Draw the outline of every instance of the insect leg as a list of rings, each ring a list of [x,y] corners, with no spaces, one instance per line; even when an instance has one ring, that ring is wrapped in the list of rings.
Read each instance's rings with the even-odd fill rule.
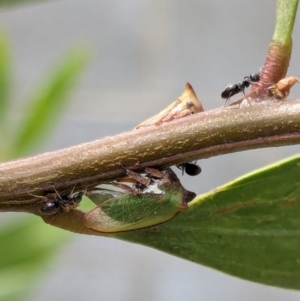
[[[127,175],[131,177],[137,182],[138,182],[147,187],[148,186],[151,184],[151,179],[149,178],[147,178],[138,173],[132,171],[126,168],[121,164],[120,165],[125,171]]]
[[[141,194],[143,189],[139,189],[139,188],[136,189],[129,186],[125,184],[117,182],[111,182],[110,184],[116,187],[124,190],[132,194],[136,195]]]
[[[164,173],[163,173],[157,169],[153,168],[146,167],[145,170],[148,176],[152,178],[161,179],[163,179],[165,177]]]

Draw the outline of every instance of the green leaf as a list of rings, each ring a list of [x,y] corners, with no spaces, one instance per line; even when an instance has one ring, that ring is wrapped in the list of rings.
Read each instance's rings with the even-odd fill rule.
[[[300,165],[300,155],[249,174],[197,198],[191,203],[188,210],[180,214],[169,222],[147,229],[108,235],[121,239],[146,245],[203,265],[211,267],[238,277],[270,285],[287,288],[300,289]]]
[[[29,102],[24,111],[24,118],[19,126],[19,132],[16,136],[9,153],[11,157],[19,157],[35,147],[37,145],[41,145],[41,142],[47,138],[46,134],[50,131],[57,120],[64,111],[63,109],[64,105],[68,99],[69,93],[75,86],[77,79],[82,73],[83,69],[86,65],[89,56],[85,50],[77,49],[78,50],[73,50],[68,53],[52,75],[44,84],[40,84],[38,90]]]
[[[36,218],[28,218],[16,223],[12,226],[2,227],[0,231],[0,291],[0,300],[23,300],[21,298],[38,276],[42,274],[46,264],[51,260],[67,237],[70,237],[67,232],[58,230],[52,227],[49,227]]]

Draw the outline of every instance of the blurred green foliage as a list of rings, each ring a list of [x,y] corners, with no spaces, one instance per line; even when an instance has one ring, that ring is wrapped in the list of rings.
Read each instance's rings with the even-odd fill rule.
[[[0,300],[23,300],[26,293],[31,286],[42,273],[47,264],[55,255],[64,242],[70,237],[68,232],[60,230],[42,223],[36,218],[28,218],[15,222],[14,224],[5,226],[0,229],[0,243],[1,247],[0,252]]]
[[[32,97],[27,102],[23,116],[18,127],[19,131],[14,136],[14,140],[9,151],[10,156],[17,157],[26,153],[47,139],[47,133],[52,129],[58,118],[62,116],[63,110],[71,90],[75,87],[78,77],[82,72],[83,68],[86,64],[87,58],[87,52],[80,49],[74,49],[67,54],[59,65],[55,69],[49,77],[42,83],[38,85],[38,89],[34,92]]]
[[[39,83],[32,95],[26,102],[21,102],[24,109],[23,115],[19,121],[17,127],[11,123],[7,116],[12,115],[10,111],[11,96],[13,95],[11,79],[11,61],[9,48],[6,36],[2,33],[0,36],[0,123],[1,127],[0,132],[0,138],[3,146],[1,150],[0,157],[2,161],[7,159],[15,158],[26,155],[30,151],[47,140],[47,135],[56,123],[57,120],[63,115],[65,106],[70,97],[70,93],[76,86],[77,81],[87,63],[89,55],[86,49],[72,49],[67,53],[59,64],[57,64],[43,82]],[[18,129],[14,132],[14,128]]]
[[[23,156],[47,140],[49,132],[54,126],[57,120],[63,116],[67,102],[70,98],[70,92],[75,88],[79,78],[87,64],[89,54],[87,50],[81,48],[71,49],[46,77],[43,82],[38,84],[31,97],[22,103],[24,109],[21,117],[16,126],[9,116],[13,116],[12,101],[13,94],[12,87],[12,58],[7,36],[2,32],[0,36],[0,132],[1,146],[0,157],[1,161]],[[0,238],[0,300],[22,300],[24,295],[31,285],[43,271],[46,265],[69,235],[69,233],[50,227],[35,217],[27,217],[10,226],[1,223]]]
[[[40,2],[42,1],[40,0],[0,0],[0,8],[1,6],[3,7],[7,7],[7,6],[23,4],[38,2]],[[43,2],[45,0],[42,0]]]

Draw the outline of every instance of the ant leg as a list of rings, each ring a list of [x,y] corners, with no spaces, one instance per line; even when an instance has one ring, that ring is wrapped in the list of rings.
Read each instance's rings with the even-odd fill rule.
[[[55,192],[57,197],[62,201],[63,201],[62,197],[61,196],[55,188],[54,186],[53,189]]]
[[[226,99],[224,106],[224,108],[228,106],[230,102],[230,97]]]
[[[47,195],[42,196],[31,194],[29,192],[29,196],[30,195],[37,198],[42,199],[48,201],[46,200],[51,200],[55,201],[57,197],[57,193],[56,192],[54,193],[50,193],[52,192],[45,194]]]
[[[181,164],[177,164],[176,167],[181,170],[182,170],[182,175],[184,175],[185,165],[187,164],[183,163]]]
[[[35,197],[35,198],[44,199],[44,200],[47,199],[45,200],[49,199],[45,196],[41,196],[28,193],[30,194],[28,195]]]
[[[75,187],[73,187],[71,192],[70,193],[68,197],[69,198],[73,195],[76,185],[73,186]]]
[[[241,90],[242,95],[243,94],[245,100],[246,98],[248,105],[251,105],[251,103],[250,99],[246,96],[245,91],[245,86],[244,89]],[[241,106],[241,103],[240,104]]]

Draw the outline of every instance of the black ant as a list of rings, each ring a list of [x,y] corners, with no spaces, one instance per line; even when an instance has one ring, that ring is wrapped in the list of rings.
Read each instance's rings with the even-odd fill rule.
[[[81,201],[85,191],[76,192],[76,193],[71,192],[69,196],[64,196],[60,195],[55,189],[55,193],[49,193],[42,197],[46,199],[46,203],[41,207],[40,212],[43,215],[54,215],[56,214],[62,209],[67,212],[77,207]]]
[[[182,175],[184,175],[184,172],[190,176],[195,176],[200,174],[202,170],[200,166],[194,163],[197,163],[195,162],[191,162],[187,163],[184,163],[176,165],[178,168],[182,170]]]
[[[242,92],[245,96],[244,90],[250,86],[250,84],[254,84],[252,83],[257,82],[260,80],[260,73],[256,73],[254,74],[249,75],[251,76],[246,76],[242,82],[238,82],[237,84],[231,84],[226,87],[221,94],[221,98],[226,99],[225,104],[225,106],[229,103],[230,97],[240,92]]]

